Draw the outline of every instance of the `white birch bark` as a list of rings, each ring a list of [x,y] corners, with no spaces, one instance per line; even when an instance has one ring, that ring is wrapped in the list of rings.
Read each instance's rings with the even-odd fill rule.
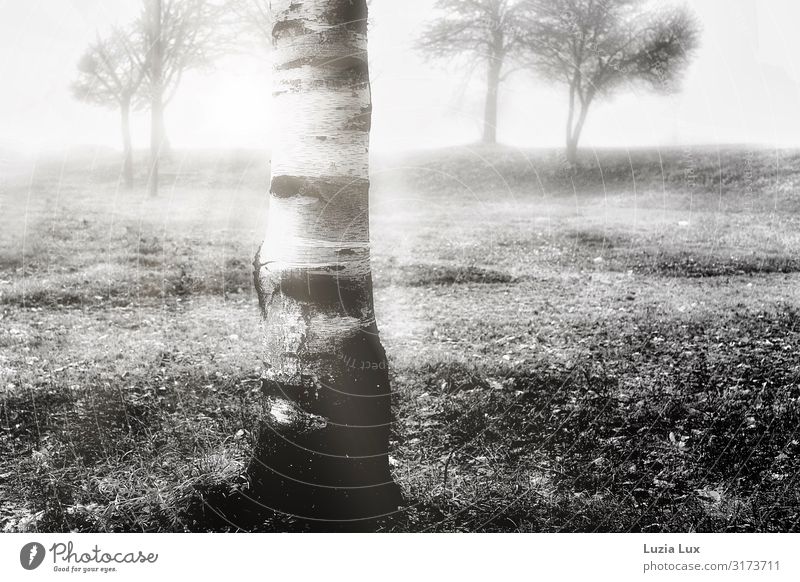
[[[373,306],[369,238],[369,168],[368,157],[371,103],[367,58],[366,0],[273,0],[273,105],[275,123],[269,217],[266,235],[255,261],[257,287],[264,321],[265,403],[264,427],[253,470],[266,505],[314,519],[361,519],[395,510],[399,497],[388,467],[388,440],[391,417],[390,396],[385,354],[378,338]]]

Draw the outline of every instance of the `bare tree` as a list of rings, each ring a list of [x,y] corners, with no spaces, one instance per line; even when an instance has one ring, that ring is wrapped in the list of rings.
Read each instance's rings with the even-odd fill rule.
[[[132,37],[132,32],[119,28],[114,28],[106,38],[98,37],[87,49],[78,63],[78,77],[72,86],[73,94],[80,100],[104,106],[118,107],[121,115],[121,129],[124,160],[123,165],[123,173],[126,186],[131,189],[133,185],[133,154],[130,130],[130,113],[145,74],[140,56],[136,52],[139,48]]]
[[[641,83],[655,89],[672,90],[699,43],[699,27],[692,15],[684,8],[673,8],[655,12],[649,10],[647,0],[526,0],[524,14],[524,41],[529,66],[544,78],[565,84],[569,90],[569,104],[566,128],[566,149],[568,162],[576,163],[578,143],[590,108],[596,98],[608,94],[624,84]]]
[[[315,519],[365,519],[396,510],[400,493],[391,476],[387,457],[392,409],[386,356],[378,335],[373,302],[369,236],[369,144],[372,110],[367,53],[367,6],[365,0],[273,0],[273,109],[275,121],[267,234],[255,259],[255,277],[265,329],[264,425],[251,469],[253,485],[270,507]]]
[[[227,0],[227,12],[231,18],[235,28],[242,31],[258,41],[265,48],[271,47],[272,41],[272,22],[270,4],[270,0]]]
[[[418,43],[418,48],[430,56],[439,58],[465,56],[474,62],[481,62],[486,68],[487,79],[483,131],[483,142],[496,143],[499,87],[513,70],[507,67],[510,61],[517,56],[521,47],[520,40],[519,20],[521,3],[516,0],[437,0],[436,7],[443,13],[424,30]]]
[[[148,185],[151,196],[158,193],[159,163],[163,152],[169,148],[165,131],[164,110],[174,96],[184,75],[188,70],[209,65],[224,48],[217,34],[216,26],[220,13],[220,7],[209,0],[144,0],[144,8],[138,22],[145,48],[145,60],[144,64],[146,89],[150,99],[151,119],[151,165]]]

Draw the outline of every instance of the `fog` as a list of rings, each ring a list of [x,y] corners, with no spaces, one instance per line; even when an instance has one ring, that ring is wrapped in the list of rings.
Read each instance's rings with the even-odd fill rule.
[[[800,145],[798,0],[691,0],[701,31],[699,48],[674,95],[627,89],[593,104],[578,151],[564,151],[568,93],[520,71],[500,88],[499,147],[482,143],[486,70],[466,61],[428,62],[413,48],[436,0],[371,0],[370,55],[374,115],[369,129],[363,112],[368,100],[353,59],[312,89],[272,97],[269,54],[261,42],[246,43],[208,69],[186,74],[164,117],[173,152],[151,157],[149,111],[133,112],[133,156],[121,156],[121,112],[80,102],[70,93],[80,57],[97,34],[136,18],[143,0],[0,0],[0,419],[0,531],[24,533],[279,531],[492,532],[791,532],[800,525],[798,359],[800,341],[800,149],[772,149]],[[285,11],[286,45],[295,42],[296,17],[320,16],[314,26],[347,26],[351,13],[332,1],[323,17],[308,3]],[[663,58],[695,43],[693,22],[641,58],[651,78],[664,76]],[[525,552],[504,552],[475,574],[504,579],[515,559],[528,577],[538,562]],[[281,46],[286,86],[320,81],[297,63],[310,55]],[[272,101],[285,122],[269,163]],[[342,57],[346,35],[331,34],[323,49]],[[209,564],[247,565],[242,552]],[[328,582],[335,570],[332,560],[317,560]],[[783,560],[773,547],[746,555]],[[348,580],[361,561],[346,561]],[[154,154],[162,135],[156,116]],[[371,138],[373,165],[363,146]]]
[[[800,54],[800,42],[794,32],[800,9],[793,0],[775,0],[759,3],[754,0],[697,0],[691,3],[703,28],[701,47],[678,93],[665,96],[637,90],[625,90],[598,104],[590,116],[582,143],[587,146],[620,146],[749,143],[779,146],[800,145],[800,116],[796,115],[799,98],[796,55]],[[59,149],[90,144],[118,148],[118,112],[77,102],[68,91],[79,56],[94,36],[116,22],[129,22],[138,12],[137,0],[25,0],[0,0],[0,76],[5,90],[0,94],[0,149],[24,152]],[[375,110],[372,141],[375,152],[406,150],[473,142],[479,138],[483,107],[483,73],[480,67],[471,67],[462,62],[428,62],[412,47],[423,23],[432,16],[433,0],[374,0],[370,42]],[[178,148],[268,148],[270,144],[269,56],[255,45],[218,62],[213,70],[189,73],[167,111],[166,124],[171,143]],[[520,146],[562,146],[566,104],[565,92],[520,71],[501,88],[500,142]],[[147,146],[147,112],[136,112],[133,122],[135,148]]]

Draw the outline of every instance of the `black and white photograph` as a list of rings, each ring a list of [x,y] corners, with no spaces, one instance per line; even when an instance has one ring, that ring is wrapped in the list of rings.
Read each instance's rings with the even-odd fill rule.
[[[788,0],[0,0],[0,527],[14,541],[8,569],[19,576],[41,564],[125,562],[145,576],[149,537],[111,553],[79,553],[80,534],[301,534],[454,534],[653,534],[630,560],[665,552],[709,554],[692,534],[784,534],[800,532],[800,41],[796,33],[800,4]]]

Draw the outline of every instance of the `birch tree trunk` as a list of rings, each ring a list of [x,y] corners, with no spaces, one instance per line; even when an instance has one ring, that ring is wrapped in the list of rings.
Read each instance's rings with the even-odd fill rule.
[[[265,377],[263,426],[250,472],[259,499],[270,508],[315,520],[363,520],[395,511],[401,498],[389,471],[388,448],[392,417],[386,356],[378,336],[373,304],[369,241],[369,191],[368,150],[372,108],[367,59],[367,0],[273,0],[273,109],[275,126],[267,235],[255,259],[255,280],[263,317]]]

